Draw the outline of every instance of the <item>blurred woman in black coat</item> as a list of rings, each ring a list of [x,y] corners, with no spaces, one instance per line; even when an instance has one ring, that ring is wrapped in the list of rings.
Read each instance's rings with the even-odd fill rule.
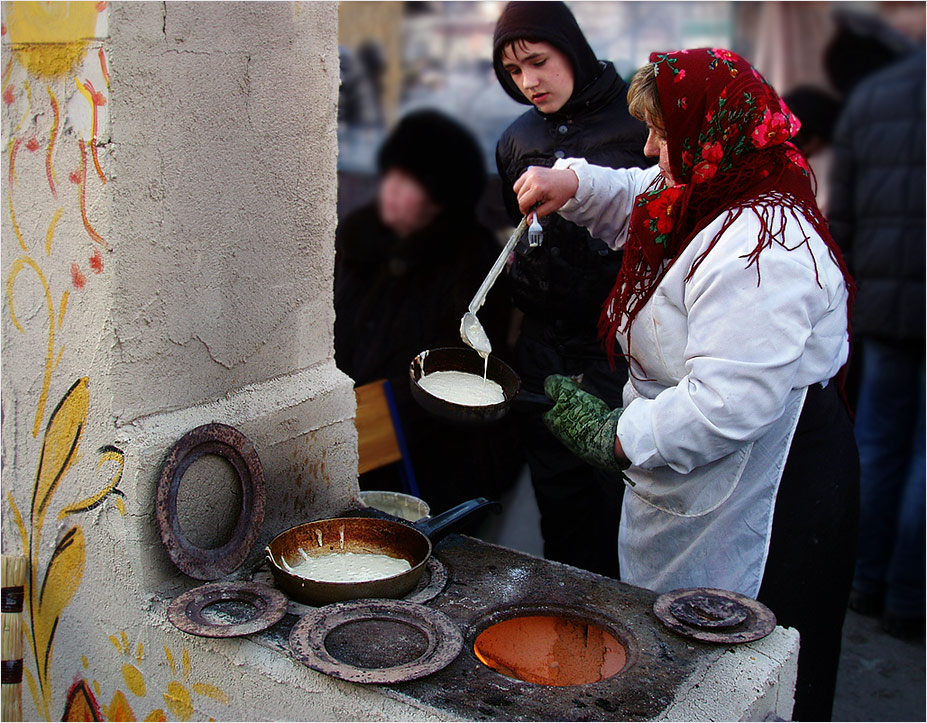
[[[407,114],[385,141],[378,154],[379,185],[377,199],[346,217],[337,230],[335,273],[335,356],[337,365],[359,385],[382,378],[389,379],[395,395],[421,495],[436,512],[475,496],[498,497],[514,480],[523,459],[515,442],[510,419],[477,429],[455,427],[425,413],[410,396],[408,377],[409,362],[421,351],[444,346],[463,346],[459,335],[460,319],[502,248],[494,235],[477,221],[476,210],[487,180],[481,149],[469,131],[439,111],[425,110]],[[507,338],[512,309],[505,277],[496,282],[478,315],[493,344],[494,354],[507,361]],[[391,468],[366,473],[360,479],[361,489],[399,489],[398,473]]]

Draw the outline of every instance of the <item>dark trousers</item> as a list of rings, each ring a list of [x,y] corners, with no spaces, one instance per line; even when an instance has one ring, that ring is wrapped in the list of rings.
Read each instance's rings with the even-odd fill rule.
[[[854,587],[862,593],[884,597],[884,608],[887,613],[905,617],[923,617],[925,602],[925,365],[923,347],[913,349],[866,339],[862,344],[862,371],[855,429],[861,464],[861,517]]]
[[[769,554],[758,599],[774,612],[780,625],[797,629],[801,635],[795,705],[792,718],[796,721],[830,721],[841,646],[843,624],[853,576],[859,512],[859,460],[851,421],[833,380],[825,389],[815,384],[809,390],[792,443],[776,500]]]
[[[545,558],[618,579],[617,540],[623,485],[618,474],[604,472],[585,464],[569,451],[543,424],[541,409],[526,408],[519,413],[522,442],[539,511]],[[583,335],[564,335],[551,325],[525,317],[515,351],[516,369],[526,390],[542,394],[544,379],[551,374],[573,375],[582,374],[582,388],[602,398],[613,408],[621,405],[621,391],[627,378],[626,366],[611,369],[593,331]]]

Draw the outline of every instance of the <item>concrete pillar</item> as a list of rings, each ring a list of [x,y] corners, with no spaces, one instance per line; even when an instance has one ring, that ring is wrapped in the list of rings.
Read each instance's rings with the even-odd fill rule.
[[[193,427],[214,421],[234,425],[256,445],[267,481],[267,512],[257,548],[287,526],[341,509],[357,497],[353,383],[334,367],[332,281],[336,203],[337,4],[332,2],[3,3],[2,68],[2,289],[2,538],[4,554],[24,554],[32,565],[26,605],[24,708],[27,719],[53,719],[96,705],[107,718],[247,719],[250,686],[227,674],[230,649],[171,629],[153,600],[184,583],[160,544],[153,505],[161,462],[175,441]],[[185,530],[206,540],[228,525],[236,493],[234,475],[220,465],[184,478]]]

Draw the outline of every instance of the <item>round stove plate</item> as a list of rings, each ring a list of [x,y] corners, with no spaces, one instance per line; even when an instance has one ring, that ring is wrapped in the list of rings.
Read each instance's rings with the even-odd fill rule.
[[[371,684],[391,684],[417,679],[441,670],[456,659],[463,647],[463,636],[456,624],[445,614],[422,605],[400,600],[369,599],[334,603],[321,607],[301,617],[290,633],[289,642],[294,655],[308,667],[336,678],[351,682]],[[406,660],[388,667],[363,667],[336,657],[327,644],[329,636],[344,626],[375,621],[405,625],[419,632],[424,640],[424,651],[412,660]],[[391,640],[367,638],[364,643],[389,652]]]
[[[205,584],[192,589],[175,598],[168,607],[168,619],[179,629],[190,634],[206,637],[225,638],[242,636],[262,631],[280,621],[286,612],[288,600],[282,592],[263,584],[250,582],[219,582]],[[245,604],[257,612],[246,620],[228,622],[212,620],[202,614],[206,608],[224,602]]]
[[[728,644],[749,642],[763,638],[775,628],[777,618],[769,608],[756,600],[732,591],[710,588],[683,588],[659,595],[653,606],[654,612],[665,626],[682,635],[699,641]],[[692,616],[688,615],[683,620],[676,614],[690,606],[700,606],[713,602],[716,609],[734,611],[725,621],[707,620],[701,625],[691,623]]]
[[[232,573],[245,561],[259,534],[265,514],[265,480],[260,459],[251,441],[235,428],[221,423],[211,423],[192,429],[174,444],[162,464],[156,492],[155,511],[161,539],[174,565],[185,574],[199,580],[214,581]],[[189,538],[181,527],[178,511],[179,492],[183,476],[194,462],[205,456],[223,457],[234,469],[242,489],[242,497],[237,522],[230,538],[217,548],[200,547]]]

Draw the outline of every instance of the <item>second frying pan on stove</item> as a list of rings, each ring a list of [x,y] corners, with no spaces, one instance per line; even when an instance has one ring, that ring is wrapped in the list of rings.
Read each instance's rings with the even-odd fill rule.
[[[485,498],[474,498],[438,515],[409,524],[385,519],[365,517],[342,517],[325,519],[298,525],[279,534],[264,549],[276,584],[291,600],[314,606],[362,598],[400,598],[412,591],[418,583],[432,554],[432,544],[472,521],[473,515],[501,505]],[[407,560],[412,568],[390,577],[355,582],[335,582],[312,580],[292,573],[286,568],[295,566],[303,559],[302,552],[312,556],[345,552],[382,554]]]

